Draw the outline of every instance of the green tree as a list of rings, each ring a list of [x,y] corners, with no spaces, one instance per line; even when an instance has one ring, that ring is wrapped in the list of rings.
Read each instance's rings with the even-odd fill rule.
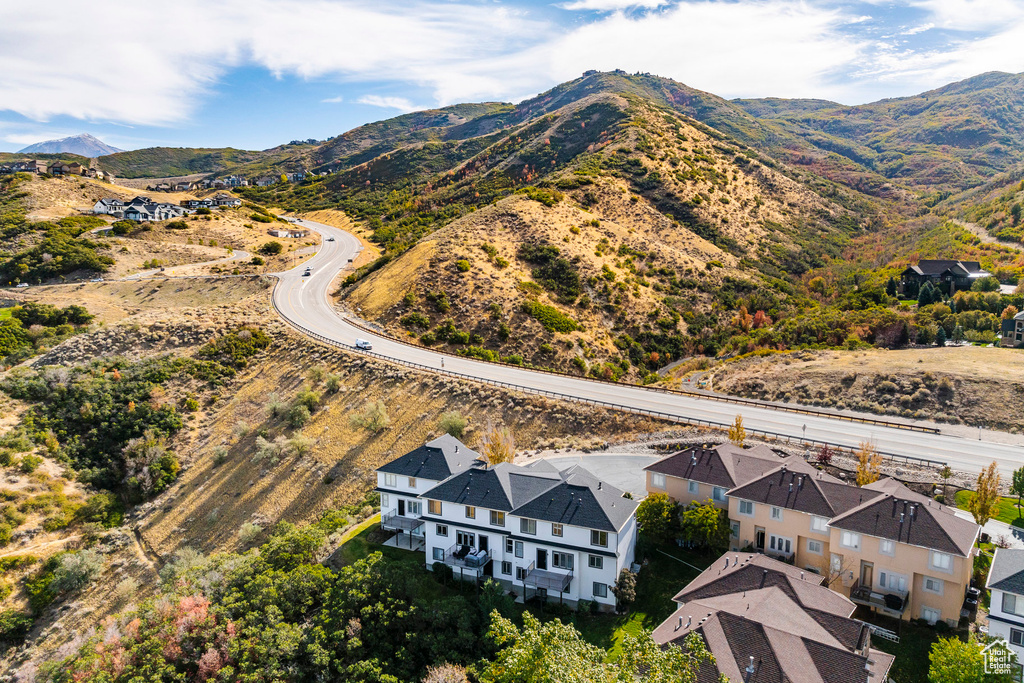
[[[939,638],[932,647],[929,656],[930,664],[928,676],[929,683],[1008,683],[1013,679],[1009,674],[1003,675],[989,674],[985,672],[985,658],[982,644],[972,637],[965,641],[955,637]]]
[[[1017,508],[1017,514],[1020,518],[1021,500],[1024,495],[1024,466],[1013,471],[1012,476],[1012,480],[1010,489],[1010,493],[1018,497]]]
[[[895,297],[897,294],[897,285],[896,281],[894,277],[890,276],[887,282],[886,288],[886,292],[888,296]]]
[[[668,495],[663,493],[655,493],[649,495],[642,501],[637,509],[636,518],[641,537],[655,544],[662,544],[667,543],[677,537],[680,530],[678,504],[670,499]]]
[[[685,507],[680,516],[682,538],[708,550],[722,549],[728,545],[730,530],[726,512],[716,507],[710,499],[703,503],[694,502]]]
[[[628,609],[635,602],[636,598],[637,575],[626,567],[623,567],[615,583],[612,587],[612,591],[616,598],[617,602],[617,608],[624,611]]]
[[[439,423],[439,430],[458,439],[463,438],[466,429],[468,425],[468,419],[457,411],[447,411],[441,417]]]
[[[933,293],[933,289],[930,282],[926,282],[920,289],[918,295],[918,307],[924,307],[934,303]]]
[[[956,324],[953,331],[952,336],[952,341],[956,344],[961,344],[965,338],[965,334],[963,328],[960,324]]]
[[[940,347],[945,347],[947,340],[947,336],[944,327],[941,325],[939,325],[936,333],[935,340],[936,345]]]
[[[1000,482],[1001,476],[998,471],[996,462],[993,462],[979,473],[974,494],[968,501],[968,509],[974,517],[977,524],[983,526],[994,516],[998,513]]]

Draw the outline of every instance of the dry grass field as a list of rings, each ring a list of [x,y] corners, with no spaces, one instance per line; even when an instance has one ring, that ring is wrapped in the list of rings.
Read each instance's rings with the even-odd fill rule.
[[[713,368],[713,386],[716,391],[744,396],[809,404],[983,426],[1019,433],[1024,425],[1024,352],[1013,349],[963,346],[925,349],[797,352],[729,362]]]

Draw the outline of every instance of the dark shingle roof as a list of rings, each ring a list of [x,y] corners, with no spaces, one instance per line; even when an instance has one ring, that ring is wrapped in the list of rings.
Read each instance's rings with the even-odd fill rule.
[[[479,455],[451,436],[444,435],[384,465],[377,470],[381,472],[436,481],[442,481],[455,474],[466,471],[474,467]]]
[[[766,447],[758,446],[751,449],[745,449],[729,444],[722,444],[714,447],[693,447],[668,456],[648,466],[646,470],[716,486],[732,488],[759,476],[783,462],[783,458]]]
[[[916,267],[912,266],[911,268],[920,274],[927,275],[940,275],[945,271],[949,270],[962,275],[978,272],[982,270],[979,262],[975,261],[963,261],[943,259],[925,259],[919,261]]]
[[[630,519],[638,506],[637,502],[624,498],[622,491],[601,481],[580,466],[575,465],[559,473],[560,481],[539,493],[513,510],[512,514],[524,517],[606,531],[616,532]]]
[[[839,480],[816,469],[799,458],[795,458],[756,479],[729,491],[729,496],[831,518],[840,511],[860,503],[863,499],[882,495],[876,492],[868,492],[844,484]]]
[[[960,518],[949,509],[926,497],[922,496],[891,480],[881,480],[864,488],[868,490],[876,488],[885,495],[870,500],[839,515],[830,521],[831,526],[842,529],[961,556],[968,557],[980,530],[979,526],[971,521]]]
[[[1002,590],[1024,596],[1024,549],[1016,549],[998,548],[992,561],[989,575],[986,586],[990,589]]]

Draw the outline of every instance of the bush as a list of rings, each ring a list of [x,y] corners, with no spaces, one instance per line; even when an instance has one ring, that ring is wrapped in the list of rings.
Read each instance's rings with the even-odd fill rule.
[[[102,571],[104,562],[102,555],[93,550],[84,550],[76,552],[68,553],[61,556],[59,564],[53,572],[53,578],[50,587],[58,594],[64,594],[76,591],[86,586],[99,576]]]
[[[251,522],[247,522],[242,524],[239,530],[239,539],[244,545],[248,545],[254,541],[262,532],[263,530],[261,526]]]
[[[5,609],[0,612],[0,642],[11,644],[20,642],[27,634],[33,623],[33,618],[28,614],[15,609]]]
[[[342,381],[340,376],[334,373],[327,375],[325,382],[325,388],[328,393],[334,394],[339,392],[342,386]]]
[[[350,418],[350,423],[355,427],[366,429],[374,433],[382,431],[391,423],[385,406],[383,401],[374,401],[368,402],[362,411],[353,414]]]
[[[261,266],[266,264],[263,258],[259,256],[253,256],[250,261],[250,264],[254,266]]]
[[[213,214],[209,207],[199,207],[195,212],[196,215],[202,215],[207,216]]]
[[[173,230],[184,230],[188,228],[188,224],[184,221],[179,220],[177,221],[171,221],[166,224],[166,228]]]
[[[267,224],[274,222],[274,218],[268,215],[258,213],[254,213],[250,215],[250,219],[256,222]]]
[[[521,308],[524,312],[538,320],[545,329],[555,332],[568,333],[578,329],[578,323],[555,308],[535,301],[524,301]]]
[[[299,428],[307,424],[311,418],[311,413],[307,406],[303,404],[296,404],[289,410],[288,417],[288,422],[291,427],[295,428]]]
[[[279,242],[272,240],[262,245],[258,250],[259,254],[270,255],[277,255],[282,253],[284,249],[283,245]]]
[[[456,267],[459,272],[467,272],[471,269],[471,265],[469,261],[465,259],[460,259],[456,261]]]
[[[442,415],[438,425],[439,431],[446,433],[458,439],[463,438],[469,420],[456,411],[449,411]]]
[[[114,222],[111,226],[111,232],[115,235],[121,236],[129,234],[137,227],[138,223],[133,220],[127,219]]]
[[[295,399],[295,404],[305,406],[310,413],[314,412],[320,403],[321,397],[319,393],[308,388],[299,392]]]
[[[31,454],[25,454],[20,458],[19,468],[21,472],[28,474],[35,472],[38,467],[42,464],[44,458]]]

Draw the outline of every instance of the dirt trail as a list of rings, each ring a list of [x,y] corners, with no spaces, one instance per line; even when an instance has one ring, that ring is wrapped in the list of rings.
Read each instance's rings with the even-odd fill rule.
[[[982,242],[989,244],[996,244],[1009,247],[1018,251],[1024,251],[1021,247],[1013,243],[1000,240],[991,234],[981,226],[977,224],[956,219],[951,219],[951,222],[967,230],[982,240]]]
[[[36,554],[31,551],[36,551],[40,549],[58,545],[66,544],[81,538],[79,535],[75,535],[46,541],[26,546],[20,547],[0,553],[0,558],[28,554]]]

